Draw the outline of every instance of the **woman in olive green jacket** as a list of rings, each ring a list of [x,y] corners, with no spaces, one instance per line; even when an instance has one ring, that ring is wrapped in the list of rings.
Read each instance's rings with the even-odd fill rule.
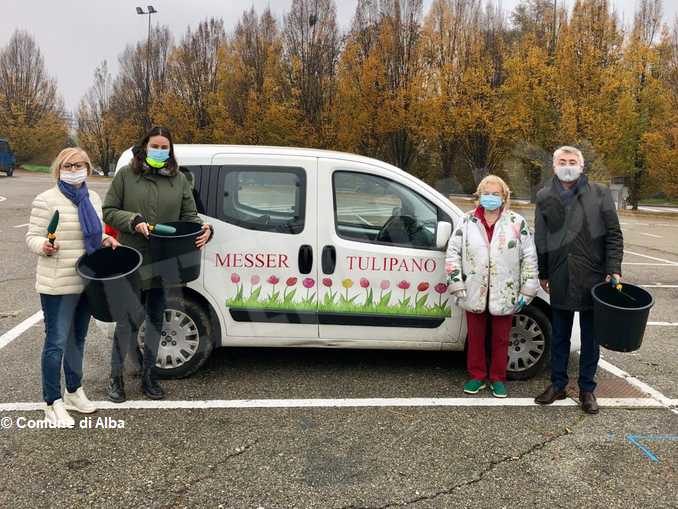
[[[149,251],[149,224],[183,221],[203,223],[197,213],[190,183],[179,170],[169,129],[154,126],[133,149],[133,162],[117,171],[102,206],[104,222],[120,231],[119,241],[140,251],[144,258],[140,271],[142,286],[141,303],[145,310],[144,316],[132,317],[125,321],[116,323],[111,358],[111,378],[107,397],[114,402],[126,401],[123,378],[124,361],[128,351],[135,351],[138,332],[144,317],[146,321],[143,358],[142,392],[151,399],[164,399],[164,392],[158,383],[152,369],[156,361],[166,302],[166,291],[159,280],[152,278]],[[196,246],[201,249],[212,237],[211,225],[203,224],[203,232],[197,237]]]

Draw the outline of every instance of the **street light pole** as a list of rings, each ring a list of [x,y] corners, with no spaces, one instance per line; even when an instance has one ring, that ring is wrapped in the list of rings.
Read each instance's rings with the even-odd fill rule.
[[[150,101],[150,76],[151,54],[151,15],[159,12],[151,5],[147,5],[148,12],[146,12],[140,7],[136,7],[136,11],[138,15],[148,15],[148,25],[147,48],[146,84],[144,105],[145,109],[145,117],[144,121],[146,130],[150,128],[150,117],[149,113]]]

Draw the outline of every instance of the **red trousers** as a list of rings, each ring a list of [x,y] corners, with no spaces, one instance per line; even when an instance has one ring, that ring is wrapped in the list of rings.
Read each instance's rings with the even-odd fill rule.
[[[471,379],[505,382],[506,378],[508,355],[509,336],[512,325],[513,315],[499,316],[494,316],[486,312],[478,314],[467,312],[468,341],[467,346],[467,368]],[[486,336],[488,323],[491,329],[491,350],[489,372],[488,376],[488,369],[486,351]]]

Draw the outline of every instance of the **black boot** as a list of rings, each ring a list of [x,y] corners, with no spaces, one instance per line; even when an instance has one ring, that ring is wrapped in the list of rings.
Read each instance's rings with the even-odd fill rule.
[[[158,383],[155,375],[153,372],[152,368],[144,368],[142,374],[142,380],[141,384],[144,395],[151,399],[157,400],[164,399],[165,395],[163,390]]]
[[[111,376],[109,386],[107,390],[107,396],[109,400],[115,403],[121,403],[126,401],[126,394],[125,394],[123,377],[121,376]]]

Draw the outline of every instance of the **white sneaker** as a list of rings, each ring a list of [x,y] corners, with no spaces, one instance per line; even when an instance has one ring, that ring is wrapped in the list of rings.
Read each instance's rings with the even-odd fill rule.
[[[66,409],[76,411],[80,413],[87,414],[93,413],[97,411],[97,407],[88,399],[82,387],[79,387],[74,393],[70,393],[66,390],[63,400]]]
[[[45,420],[60,428],[73,428],[75,425],[75,421],[68,413],[65,407],[62,399],[55,400],[52,405],[48,405],[45,409]]]

